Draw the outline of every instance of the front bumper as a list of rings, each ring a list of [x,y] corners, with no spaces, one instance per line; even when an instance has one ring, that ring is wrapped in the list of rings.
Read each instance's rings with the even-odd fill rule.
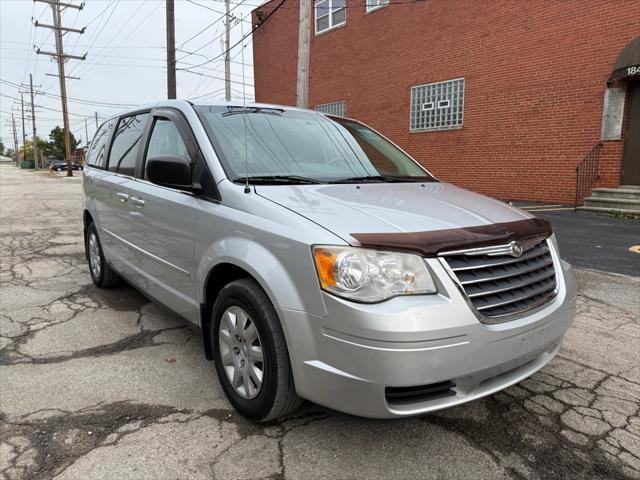
[[[516,320],[493,325],[480,323],[438,260],[427,260],[445,294],[410,297],[398,297],[376,305],[357,304],[325,294],[327,317],[317,317],[298,311],[280,310],[288,342],[297,392],[305,399],[340,411],[366,417],[387,418],[421,414],[453,406],[499,391],[528,377],[548,363],[558,351],[565,333],[575,317],[576,291],[575,277],[569,264],[555,258],[558,287],[558,295],[543,308]],[[388,387],[409,387],[435,384],[452,381],[455,385],[448,396],[396,403],[388,400],[384,390]]]

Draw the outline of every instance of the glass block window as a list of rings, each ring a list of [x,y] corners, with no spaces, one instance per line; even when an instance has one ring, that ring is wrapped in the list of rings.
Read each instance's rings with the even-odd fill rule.
[[[429,131],[461,128],[463,124],[464,94],[464,78],[463,78],[411,87],[410,131]]]
[[[365,0],[365,12],[368,13],[389,4],[389,0]]]
[[[346,101],[339,101],[335,102],[317,105],[315,106],[315,110],[326,114],[338,116],[342,116],[342,117],[346,116]]]
[[[317,0],[315,3],[315,30],[316,34],[322,33],[336,27],[343,25],[346,21],[346,9],[345,0]]]

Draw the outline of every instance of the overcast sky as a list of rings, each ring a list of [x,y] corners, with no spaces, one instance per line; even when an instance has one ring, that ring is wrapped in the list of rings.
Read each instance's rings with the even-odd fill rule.
[[[65,73],[82,79],[67,81],[67,94],[70,99],[69,106],[71,131],[85,142],[85,118],[97,112],[102,119],[128,107],[86,104],[98,102],[106,104],[143,104],[166,98],[166,59],[165,0],[86,0],[83,11],[65,9],[62,25],[77,28],[87,27],[84,34],[67,33],[64,38],[65,53],[82,55],[87,52],[86,61],[68,60]],[[45,75],[57,73],[57,65],[48,57],[34,53],[33,44],[46,51],[55,51],[54,36],[50,29],[33,27],[32,17],[44,24],[52,24],[52,11],[48,4],[26,0],[0,0],[0,136],[6,147],[13,147],[11,128],[11,111],[20,120],[19,89],[4,82],[29,84],[29,72],[33,74],[34,85],[41,85],[36,90],[45,92],[35,98],[37,136],[47,138],[50,130],[57,125],[63,126],[60,99],[49,95],[60,95],[58,78]],[[224,66],[222,56],[200,67],[192,67],[222,54],[224,0],[175,0],[177,68],[192,68],[192,73],[177,71],[178,98],[198,98],[205,101],[224,99]],[[232,52],[232,90],[234,99],[242,99],[242,50],[239,44]],[[232,13],[243,19],[242,30],[245,34],[251,30],[250,13],[262,0],[231,0]],[[244,44],[246,94],[249,101],[253,99],[253,73],[250,36]],[[241,22],[232,22],[231,46],[241,39]],[[90,139],[95,130],[95,120],[91,117],[87,120]],[[32,126],[30,116],[26,122],[27,137],[31,136]],[[18,137],[21,144],[22,131],[18,124]],[[64,0],[79,5],[82,0]],[[25,110],[30,99],[25,95]],[[198,54],[189,55],[181,50]]]

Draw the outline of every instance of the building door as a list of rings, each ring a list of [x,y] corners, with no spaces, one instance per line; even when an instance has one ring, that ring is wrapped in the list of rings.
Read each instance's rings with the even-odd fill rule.
[[[631,95],[629,108],[628,123],[628,133],[625,145],[622,167],[622,175],[621,184],[626,185],[640,185],[640,82],[635,82],[630,84],[630,91]]]

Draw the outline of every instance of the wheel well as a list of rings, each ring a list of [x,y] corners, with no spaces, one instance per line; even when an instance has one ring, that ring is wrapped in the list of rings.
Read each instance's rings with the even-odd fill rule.
[[[87,229],[90,223],[93,222],[93,219],[91,215],[88,210],[84,210],[83,215],[83,219],[84,231],[86,232]]]
[[[201,330],[206,360],[213,360],[213,355],[210,335],[211,321],[211,313],[216,300],[222,288],[231,282],[243,278],[253,278],[251,274],[245,270],[233,264],[227,263],[221,263],[212,268],[207,277],[205,284],[205,294],[204,303],[201,304]]]
[[[83,239],[86,239],[86,234],[88,226],[93,222],[93,219],[91,215],[88,210],[84,210],[83,215]],[[85,255],[88,261],[89,256],[88,251],[86,245],[86,240],[84,241],[85,247]]]

